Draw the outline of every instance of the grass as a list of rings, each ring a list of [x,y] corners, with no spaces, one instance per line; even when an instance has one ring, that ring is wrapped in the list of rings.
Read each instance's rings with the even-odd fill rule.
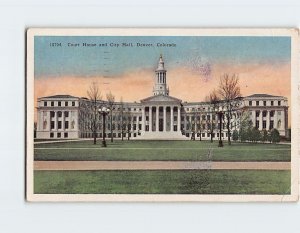
[[[41,194],[290,194],[290,171],[237,170],[184,170],[165,170],[161,171],[34,171],[34,193]]]
[[[241,143],[233,143],[229,147],[225,142],[223,148],[219,148],[217,142],[211,143],[207,141],[121,141],[116,141],[112,143],[107,140],[108,148],[102,148],[99,141],[97,145],[93,145],[92,141],[76,141],[72,142],[67,142],[43,144],[35,144],[34,156],[35,160],[50,161],[50,160],[63,161],[103,160],[104,161],[114,160],[133,161],[149,161],[153,160],[160,161],[203,161],[208,159],[209,149],[211,152],[211,160],[216,161],[290,161],[291,157],[291,149],[290,145],[259,144]]]

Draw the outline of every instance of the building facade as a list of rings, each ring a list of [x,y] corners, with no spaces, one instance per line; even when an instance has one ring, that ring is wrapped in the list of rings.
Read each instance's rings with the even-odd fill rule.
[[[175,140],[195,138],[202,139],[219,138],[220,129],[220,125],[222,125],[221,136],[225,139],[229,136],[226,128],[227,122],[226,114],[228,114],[225,103],[221,101],[218,105],[218,109],[211,102],[185,102],[169,95],[169,89],[167,85],[167,73],[162,56],[160,56],[157,69],[155,71],[155,83],[153,89],[153,95],[138,102],[117,102],[110,106],[110,111],[107,116],[105,125],[107,137],[121,138],[122,136],[133,139],[173,139]],[[100,113],[93,111],[94,107],[109,106],[106,101],[97,101],[96,106],[89,99],[65,95],[55,95],[51,96],[38,98],[37,109],[37,122],[36,137],[44,139],[63,139],[92,138],[95,132],[98,137],[102,137],[103,119]],[[281,136],[286,137],[288,126],[288,102],[286,97],[263,94],[255,94],[236,100],[235,108],[231,111],[230,124],[231,132],[240,128],[241,121],[244,115],[248,114],[253,126],[260,130],[270,130],[275,128],[279,131]],[[222,124],[221,124],[217,112],[223,111],[225,117],[221,118]]]

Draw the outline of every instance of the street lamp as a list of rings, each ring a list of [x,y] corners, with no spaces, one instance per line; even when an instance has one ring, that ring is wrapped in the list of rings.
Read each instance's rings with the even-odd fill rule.
[[[224,114],[221,105],[218,110],[218,108],[215,109],[216,113],[217,112],[219,120],[220,120],[219,138],[219,142],[218,147],[223,147],[222,134],[222,124],[223,114]]]
[[[105,124],[106,114],[107,116],[110,111],[111,110],[104,106],[102,107],[98,110],[101,115],[102,113],[103,120],[102,135],[102,147],[107,147],[105,139]]]

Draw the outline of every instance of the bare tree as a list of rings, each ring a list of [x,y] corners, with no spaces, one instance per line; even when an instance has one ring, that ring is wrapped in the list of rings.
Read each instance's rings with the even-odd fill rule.
[[[132,131],[132,113],[129,111],[125,111],[123,114],[124,117],[123,122],[123,128],[124,132],[128,133],[127,134],[127,140],[130,140],[130,135]]]
[[[241,95],[239,83],[239,79],[238,75],[234,74],[230,75],[226,73],[221,76],[219,86],[219,93],[222,99],[224,100],[226,109],[225,117],[227,121],[226,128],[227,126],[228,138],[228,144],[231,145],[231,122],[232,116],[234,111],[236,111],[240,101],[241,101]]]
[[[211,107],[212,117],[209,122],[208,129],[210,133],[211,141],[212,142],[213,142],[213,138],[214,132],[216,128],[216,112],[215,110],[219,108],[220,102],[220,98],[218,92],[214,89],[205,99],[205,101],[210,103]]]
[[[108,102],[108,107],[110,110],[110,127],[111,125],[110,129],[111,133],[110,131],[111,137],[111,142],[113,142],[113,129],[114,131],[113,124],[113,108],[115,104],[115,97],[111,92],[110,90],[110,92],[106,94],[106,98]]]
[[[121,122],[121,139],[123,142],[124,138],[124,133],[125,129],[124,124],[124,104],[123,99],[121,96],[120,102],[120,106],[119,115]]]
[[[89,98],[89,104],[87,104],[88,109],[87,110],[87,114],[89,122],[88,127],[89,125],[89,129],[92,131],[93,137],[93,143],[96,144],[97,135],[97,131],[99,128],[99,113],[98,111],[101,105],[100,103],[102,102],[101,100],[102,98],[100,89],[96,82],[93,82],[90,86],[87,92],[87,94]]]

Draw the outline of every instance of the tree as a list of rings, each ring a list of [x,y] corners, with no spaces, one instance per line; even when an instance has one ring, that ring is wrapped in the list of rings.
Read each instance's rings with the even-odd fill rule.
[[[101,97],[102,99],[101,93],[98,86],[96,82],[93,82],[90,86],[87,92],[87,94],[90,100],[88,104],[86,105],[85,105],[87,113],[86,115],[88,118],[88,124],[89,128],[92,132],[93,136],[93,143],[96,144],[97,135],[97,131],[99,128],[99,113],[98,111],[101,106]]]
[[[127,140],[130,140],[130,136],[132,128],[132,113],[130,111],[126,111],[122,114],[124,115],[123,125],[123,129],[127,134]]]
[[[232,137],[233,141],[237,142],[236,141],[238,140],[239,136],[239,134],[237,130],[234,130],[233,133]]]
[[[124,138],[124,129],[125,131],[124,122],[124,104],[123,99],[121,96],[120,102],[120,106],[119,117],[121,122],[120,126],[121,124],[121,139],[123,142]]]
[[[261,131],[261,140],[264,144],[267,140],[268,142],[268,136],[269,138],[268,131],[264,129],[264,130]]]
[[[270,136],[272,143],[275,143],[280,142],[280,134],[278,130],[274,128],[274,130],[273,128],[270,132]]]
[[[250,141],[255,142],[255,143],[261,140],[261,136],[260,132],[256,127],[252,127],[250,134]]]
[[[251,141],[251,136],[253,125],[252,121],[250,119],[250,112],[248,111],[243,111],[240,118],[240,124],[239,137],[241,142],[244,142],[248,140]]]
[[[216,128],[216,121],[217,117],[216,116],[216,112],[215,110],[219,108],[220,102],[220,98],[218,92],[214,89],[205,99],[205,101],[210,103],[211,105],[211,107],[212,117],[208,123],[208,129],[210,133],[211,140],[211,144],[213,142],[213,138],[214,132]],[[214,119],[216,120],[213,120]]]
[[[115,104],[115,97],[111,92],[110,90],[110,92],[106,94],[106,98],[108,102],[108,107],[110,110],[110,128],[111,142],[113,142],[113,129],[114,131],[113,124],[113,108]]]
[[[235,74],[230,75],[226,73],[221,76],[219,86],[219,93],[221,97],[224,101],[225,102],[226,110],[225,117],[227,121],[226,126],[228,134],[228,144],[231,145],[231,122],[234,110],[235,111],[236,111],[238,106],[241,99],[241,96],[239,84],[239,79],[237,75]]]

